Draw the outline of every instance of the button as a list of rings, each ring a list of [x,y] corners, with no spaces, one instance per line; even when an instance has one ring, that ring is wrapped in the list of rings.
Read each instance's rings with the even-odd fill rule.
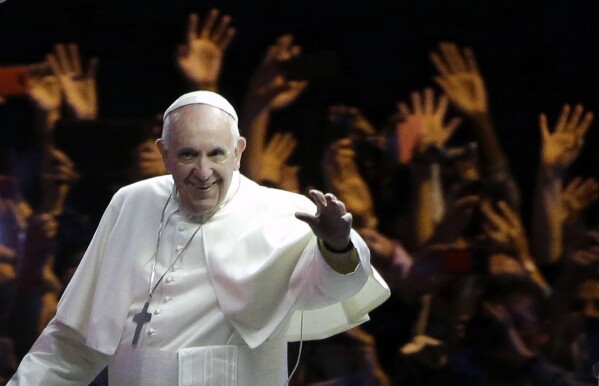
[[[172,271],[174,272],[180,269],[180,266],[179,265],[175,265],[172,267]]]
[[[183,246],[177,246],[175,250],[177,251],[175,252],[181,252],[183,250]]]
[[[167,296],[164,298],[164,302],[169,302],[173,299],[172,298],[171,296]]]
[[[157,309],[154,311],[154,315],[160,315],[162,311],[160,310],[162,309]]]
[[[182,232],[186,230],[186,227],[184,226],[179,226],[178,229],[178,231]]]
[[[174,281],[175,280],[171,277],[167,277],[165,280],[166,283],[170,283]]]
[[[147,331],[147,335],[150,335],[151,336],[156,334],[157,332],[158,331],[152,328],[149,328]]]

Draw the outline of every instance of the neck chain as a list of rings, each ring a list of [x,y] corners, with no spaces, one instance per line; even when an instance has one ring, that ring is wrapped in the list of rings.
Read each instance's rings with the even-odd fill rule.
[[[204,223],[206,221],[216,212],[221,209],[233,199],[239,190],[241,181],[239,180],[236,188],[232,195],[227,199],[217,208],[213,211],[205,216],[201,216],[200,223],[194,232],[188,240],[173,262],[172,262],[154,285],[154,281],[156,272],[156,267],[161,240],[163,231],[170,220],[171,216],[170,214],[164,223],[166,210],[174,192],[176,195],[176,186],[173,186],[173,189],[169,195],[162,210],[155,251],[152,258],[153,260],[148,292],[149,300],[150,300],[154,292],[165,276],[172,268],[186,251],[190,245],[193,239]]]

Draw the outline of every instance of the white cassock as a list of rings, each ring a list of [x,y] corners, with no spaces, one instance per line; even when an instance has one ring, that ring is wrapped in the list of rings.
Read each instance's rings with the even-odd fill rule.
[[[369,312],[389,297],[389,288],[370,265],[368,247],[353,230],[351,238],[361,262],[353,273],[342,275],[332,270],[323,259],[316,238],[308,225],[294,217],[295,211],[315,213],[316,207],[306,196],[260,186],[236,172],[224,205],[210,218],[197,218],[181,210],[176,196],[167,200],[173,189],[172,176],[161,176],[124,187],[115,194],[76,273],[60,301],[57,314],[21,363],[9,385],[87,385],[108,362],[110,385],[212,385],[216,386],[251,385],[283,385],[287,379],[287,342],[325,338],[367,321]],[[147,301],[152,271],[156,271],[153,283],[161,279],[150,301],[151,320],[140,327],[139,344],[131,345],[137,326],[133,319]],[[157,248],[157,235],[164,206],[163,229],[155,269],[153,256]]]

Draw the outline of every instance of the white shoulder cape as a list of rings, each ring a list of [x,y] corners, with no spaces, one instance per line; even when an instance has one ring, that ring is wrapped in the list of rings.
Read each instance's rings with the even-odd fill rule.
[[[294,312],[287,334],[288,340],[325,338],[368,320],[368,312],[389,298],[389,288],[377,272],[370,266],[368,248],[362,239],[353,231],[351,237],[360,257],[367,278],[351,293],[346,293],[340,299],[331,298],[317,308],[303,311],[303,324],[296,303],[303,289],[310,284],[310,267],[316,259],[322,259],[314,235],[308,226],[294,217],[296,211],[315,213],[315,206],[306,196],[263,187],[236,173],[236,178],[240,180],[239,190],[227,205],[221,209],[201,227],[209,273],[220,307],[227,318],[250,348],[256,347],[266,340],[290,312]],[[171,175],[153,178],[124,187],[114,195],[76,272],[59,303],[56,319],[83,334],[88,346],[105,354],[112,355],[119,344],[132,300],[133,286],[138,283],[144,266],[150,263],[156,244],[160,213],[174,185]]]

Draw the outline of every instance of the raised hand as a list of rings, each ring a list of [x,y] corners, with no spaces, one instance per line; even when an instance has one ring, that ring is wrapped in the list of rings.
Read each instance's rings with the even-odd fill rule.
[[[82,68],[78,46],[75,44],[68,44],[68,53],[67,48],[64,44],[55,44],[55,52],[47,55],[47,60],[54,74],[59,80],[66,101],[68,105],[72,110],[76,118],[81,119],[96,119],[98,112],[96,81],[96,74],[98,62],[97,58],[90,59],[85,74]]]
[[[365,135],[373,135],[377,132],[374,127],[362,113],[358,108],[352,106],[340,105],[331,105],[328,110],[327,120],[331,127],[337,130],[346,131],[343,133],[335,133],[334,136],[343,138],[352,137],[356,134]]]
[[[453,118],[447,123],[444,122],[447,111],[448,103],[448,99],[446,95],[441,95],[435,105],[435,98],[433,89],[427,88],[421,93],[415,91],[411,93],[412,105],[412,109],[404,102],[398,103],[398,107],[401,117],[405,119],[412,117],[419,119],[421,123],[419,135],[417,137],[417,150],[421,152],[426,150],[431,146],[443,147],[447,141],[461,122],[461,118]]]
[[[547,118],[546,114],[541,114],[539,120],[539,125],[541,132],[542,140],[541,163],[544,166],[558,171],[562,171],[569,167],[574,160],[578,157],[584,143],[584,136],[590,126],[593,119],[593,113],[589,111],[585,113],[582,105],[577,104],[572,111],[570,105],[564,104],[563,108],[553,131],[549,130]]]
[[[562,193],[562,221],[567,221],[575,218],[599,198],[599,182],[594,178],[583,179],[579,177],[572,180],[564,190]]]
[[[497,202],[497,209],[494,208],[490,200],[484,200],[481,204],[481,210],[487,221],[483,226],[487,236],[499,244],[518,248],[523,242],[527,242],[525,232],[519,217],[514,210],[509,207],[505,201],[501,201]]]
[[[344,201],[349,209],[356,217],[357,226],[360,228],[368,228],[372,229],[376,228],[377,220],[374,214],[374,206],[370,190],[366,183],[360,174],[357,166],[355,162],[355,152],[351,145],[351,141],[347,138],[338,141],[328,146],[322,161],[326,180],[327,188]]]
[[[297,145],[297,142],[291,133],[281,133],[279,132],[274,134],[265,148],[260,161],[261,165],[258,177],[258,181],[268,181],[278,186],[280,186],[283,179],[283,168]]]
[[[148,139],[137,146],[135,157],[135,179],[142,179],[162,175],[167,173],[160,153],[157,148],[153,139]]]
[[[287,164],[281,166],[281,180],[279,184],[280,189],[287,190],[287,191],[299,193],[301,189],[300,188],[300,184],[298,175],[300,171],[300,167],[296,166],[286,165]]]
[[[308,85],[308,81],[291,81],[286,78],[280,66],[280,63],[287,61],[301,54],[301,47],[294,44],[292,35],[283,35],[277,39],[276,43],[268,47],[265,55],[261,63],[251,77],[249,87],[247,98],[248,105],[259,105],[273,110],[277,110],[286,107],[296,100]]]
[[[372,254],[372,261],[375,266],[383,271],[383,274],[387,276],[391,281],[395,281],[403,279],[408,275],[414,263],[413,259],[401,245],[397,241],[390,239],[384,235],[373,229],[364,228],[359,230],[360,234],[366,242]]]
[[[230,26],[231,18],[228,14],[220,17],[218,9],[212,9],[206,16],[201,25],[198,14],[191,14],[188,21],[187,42],[178,48],[177,65],[189,82],[198,89],[217,91],[219,78],[222,68],[224,54],[236,33],[236,29]]]
[[[318,211],[314,215],[303,212],[297,212],[295,215],[298,219],[307,223],[318,238],[324,242],[327,247],[337,251],[345,250],[350,245],[350,232],[352,225],[352,217],[351,213],[347,212],[344,203],[338,200],[334,195],[329,193],[325,194],[318,190],[312,189],[309,193],[316,205]]]
[[[487,92],[474,55],[470,48],[465,48],[461,51],[455,43],[445,42],[439,43],[439,52],[434,52],[430,53],[430,58],[433,64],[436,68],[439,74],[433,79],[443,90],[450,100],[453,105],[467,115],[484,113],[488,113],[488,103]]]
[[[481,209],[487,221],[483,226],[486,234],[490,239],[500,244],[511,247],[514,249],[520,263],[529,276],[539,287],[546,294],[550,294],[552,290],[542,274],[539,270],[530,253],[528,240],[520,219],[516,212],[504,201],[497,202],[498,211],[494,209],[490,201],[486,200],[481,205]]]
[[[61,86],[58,77],[54,75],[48,62],[45,62],[29,66],[29,95],[32,99],[39,107],[48,114],[48,127],[51,128],[60,116],[60,110],[63,100]]]
[[[75,170],[75,165],[65,153],[55,148],[48,148],[44,156],[41,173],[42,177],[43,201],[41,211],[51,215],[55,215],[60,214],[63,210],[67,195],[71,185],[79,179],[79,175]]]

